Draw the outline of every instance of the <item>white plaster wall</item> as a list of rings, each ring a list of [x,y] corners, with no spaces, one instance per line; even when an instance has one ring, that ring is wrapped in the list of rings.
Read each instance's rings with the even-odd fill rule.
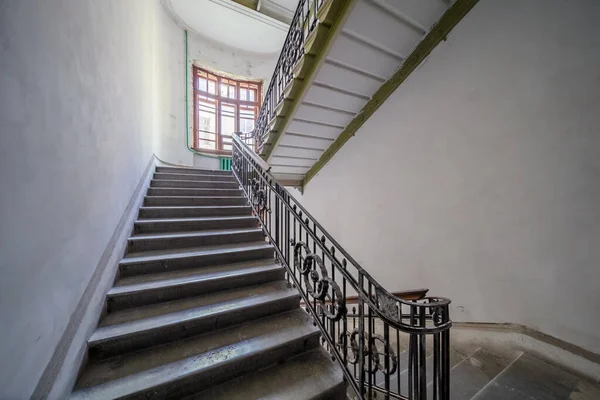
[[[520,323],[600,354],[600,293],[597,288],[600,281],[600,68],[600,3],[592,0],[563,1],[559,0],[481,0],[451,34],[386,102],[308,185],[300,201],[368,271],[391,290],[430,287],[430,294],[451,297],[453,320]]]
[[[178,97],[168,77],[172,64],[165,61],[183,33],[174,24],[168,25],[158,1],[138,0],[17,0],[0,2],[0,201],[0,391],[1,399],[29,398],[53,353],[88,282],[155,149],[166,158],[178,157],[161,149],[167,138],[160,135],[178,124],[185,111],[176,114],[174,99],[183,97],[183,78],[179,76],[181,92]],[[175,115],[176,123],[171,122],[170,113]]]
[[[155,151],[159,159],[171,163],[185,165],[193,165],[193,154],[186,146],[186,118],[185,95],[186,85],[185,52],[185,38],[183,29],[175,23],[165,9],[161,7],[157,9],[157,22],[154,26],[154,39],[152,43],[156,54],[161,54],[149,68],[153,68],[155,83],[161,96],[154,97],[154,115],[157,119],[154,126],[157,130],[155,134],[156,142]]]

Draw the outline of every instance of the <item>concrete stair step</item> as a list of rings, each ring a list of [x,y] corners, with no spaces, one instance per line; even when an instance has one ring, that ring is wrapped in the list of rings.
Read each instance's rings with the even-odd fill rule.
[[[252,208],[248,205],[240,205],[236,206],[179,206],[157,207],[141,207],[139,211],[139,219],[148,218],[180,218],[185,217],[232,216],[252,215]]]
[[[249,215],[247,216],[213,217],[183,218],[157,219],[140,219],[134,222],[134,234],[144,234],[166,232],[173,232],[196,231],[215,229],[224,229],[247,228],[258,227],[259,223],[256,217]]]
[[[255,286],[228,291],[215,293],[137,308],[117,311],[107,314],[88,342],[89,356],[95,359],[101,359],[120,354],[128,353],[220,329],[252,320],[287,311],[299,307],[299,296],[296,290],[287,288],[286,281],[278,281]]]
[[[242,190],[238,188],[234,189],[226,188],[227,189],[217,188],[189,188],[167,187],[149,187],[147,193],[148,196],[187,196],[210,197],[238,197],[243,196]]]
[[[235,182],[237,185],[237,181],[233,175],[214,174],[210,175],[204,174],[177,173],[155,172],[153,178],[153,179],[158,180],[172,180],[195,181],[199,181],[204,182],[208,181],[227,182]]]
[[[167,173],[182,173],[186,174],[209,175],[215,175],[232,176],[232,170],[211,170],[201,169],[190,167],[181,167],[161,166],[157,166],[155,170],[156,172]]]
[[[180,180],[158,179],[152,179],[149,187],[155,188],[162,187],[188,188],[227,189],[239,189],[239,185],[237,181],[227,180],[223,181],[213,180],[197,180],[199,181],[191,180]]]
[[[274,249],[272,245],[266,242],[258,242],[191,248],[187,249],[151,251],[138,253],[130,253],[119,263],[119,271],[120,277],[124,277],[142,274],[173,271],[191,268],[203,267],[266,259],[272,259],[274,255]]]
[[[253,228],[210,230],[191,232],[158,233],[148,234],[140,234],[133,236],[128,239],[128,252],[139,252],[172,249],[180,249],[203,246],[210,246],[249,242],[256,242],[264,240],[265,236],[261,228],[255,227]]]
[[[284,268],[272,260],[261,260],[251,262],[209,267],[155,274],[135,276],[121,279],[115,285],[107,294],[107,308],[108,312],[175,300],[203,294],[251,286],[284,279]]]
[[[71,399],[115,399],[119,398],[136,399],[158,398],[165,399],[180,399],[224,382],[237,376],[276,364],[295,355],[314,349],[318,346],[319,330],[312,325],[309,315],[300,310],[294,310],[196,337],[126,355],[121,355],[104,361],[92,361],[82,373]]]
[[[346,387],[341,370],[324,349],[315,349],[287,360],[282,363],[260,371],[247,375],[187,398],[185,400],[217,399],[237,400],[256,399],[301,400],[346,400]]]
[[[146,196],[144,199],[144,206],[213,206],[242,205],[246,205],[247,201],[245,197],[239,196],[170,196]]]

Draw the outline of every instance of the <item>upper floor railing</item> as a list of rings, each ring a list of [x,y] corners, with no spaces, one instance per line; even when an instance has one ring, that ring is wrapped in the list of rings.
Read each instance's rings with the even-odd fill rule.
[[[272,77],[261,106],[253,133],[256,143],[258,149],[262,149],[264,142],[268,136],[270,123],[275,116],[277,106],[283,99],[284,95],[284,91],[293,78],[293,69],[297,62],[304,54],[304,45],[307,38],[317,25],[317,14],[319,9],[323,4],[325,0],[300,0],[292,21]]]
[[[275,249],[276,257],[285,268],[288,283],[299,290],[305,308],[321,331],[324,346],[341,366],[346,380],[359,399],[372,399],[378,394],[384,398],[449,400],[449,331],[452,324],[449,315],[449,299],[434,297],[423,297],[410,300],[393,295],[381,285],[348,254],[337,242],[269,172],[269,165],[256,154],[238,135],[233,134],[232,169],[264,231]],[[356,296],[356,304],[349,313],[348,298]],[[398,265],[398,278],[403,274]]]

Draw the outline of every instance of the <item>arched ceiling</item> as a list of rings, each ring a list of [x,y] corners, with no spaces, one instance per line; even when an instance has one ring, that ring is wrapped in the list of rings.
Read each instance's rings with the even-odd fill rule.
[[[177,22],[192,32],[234,48],[249,52],[264,54],[271,54],[280,52],[289,27],[287,24],[229,0],[163,0],[163,3]]]

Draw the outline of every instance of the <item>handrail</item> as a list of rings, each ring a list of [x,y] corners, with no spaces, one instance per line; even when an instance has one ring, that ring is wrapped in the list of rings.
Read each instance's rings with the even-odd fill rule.
[[[241,132],[234,132],[232,135],[232,139],[241,146],[243,146],[250,156],[260,167],[266,171],[270,171],[271,167],[268,163],[264,160],[248,147],[248,145],[242,140],[241,135],[246,135]]]
[[[433,336],[433,365],[434,399],[449,399],[449,330],[452,324],[449,315],[450,300],[438,297],[426,297],[416,300],[406,300],[393,295],[381,285],[349,255],[321,225],[269,172],[268,165],[235,133],[232,151],[232,169],[264,231],[274,247],[277,258],[286,269],[288,282],[298,289],[306,307],[321,330],[327,348],[342,367],[348,381],[360,398],[378,391],[391,398],[427,399],[427,371],[425,367],[426,335]],[[407,367],[410,379],[407,394],[391,392],[389,379],[395,369]],[[400,334],[409,336],[409,366],[400,366]],[[347,290],[356,292],[358,304],[349,315],[346,305]],[[382,387],[373,381],[378,370],[386,377]],[[377,332],[374,318],[383,320],[382,332]],[[390,331],[396,335],[396,354],[390,339]],[[349,329],[348,322],[353,323],[353,329]],[[398,377],[397,388],[401,384]]]
[[[293,78],[293,69],[297,62],[304,54],[304,44],[307,38],[317,25],[318,20],[317,15],[318,11],[323,4],[325,0],[300,0],[290,24],[290,28],[286,37],[272,77],[265,95],[256,120],[256,124],[252,132],[254,139],[257,144],[257,148],[261,149],[267,136],[269,123],[275,115],[275,111],[277,106],[283,99],[284,90]]]

